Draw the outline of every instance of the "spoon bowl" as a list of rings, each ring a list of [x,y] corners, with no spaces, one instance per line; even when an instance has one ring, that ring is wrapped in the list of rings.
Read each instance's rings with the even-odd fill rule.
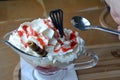
[[[107,32],[118,35],[120,35],[120,31],[114,30],[107,28],[99,26],[92,26],[89,21],[89,20],[86,19],[86,18],[78,16],[74,16],[71,21],[71,22],[76,28],[80,30],[84,30],[95,29]]]
[[[81,30],[84,30],[89,29],[90,25],[91,25],[89,21],[85,18],[78,16],[74,16],[71,21],[72,24],[77,28]]]

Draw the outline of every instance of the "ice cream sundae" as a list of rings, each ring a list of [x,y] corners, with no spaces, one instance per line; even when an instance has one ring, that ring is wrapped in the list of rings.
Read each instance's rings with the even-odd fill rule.
[[[64,35],[61,39],[59,32],[54,26],[51,20],[51,18],[43,19],[39,18],[35,20],[34,20],[31,22],[25,22],[21,24],[19,28],[12,33],[12,35],[10,35],[9,42],[15,46],[19,49],[26,52],[28,54],[39,57],[47,57],[49,60],[50,61],[54,63],[57,61],[60,62],[64,62],[68,63],[68,62],[72,61],[77,58],[78,54],[81,50],[80,50],[82,46],[81,45],[78,34],[78,32],[70,30],[65,28],[64,31]]]
[[[23,23],[15,30],[6,34],[3,39],[4,42],[8,45],[15,51],[20,55],[20,57],[30,64],[34,67],[33,73],[33,77],[34,75],[35,79],[40,80],[40,77],[37,76],[44,76],[43,80],[45,77],[46,79],[47,80],[51,80],[48,76],[52,75],[58,77],[59,75],[59,79],[56,80],[62,80],[69,65],[73,64],[76,70],[90,68],[96,65],[98,60],[98,56],[96,54],[92,53],[86,54],[86,51],[84,41],[83,39],[79,37],[78,32],[65,28],[63,28],[63,26],[62,19],[60,15],[62,12],[61,10],[55,10],[51,16],[47,18],[39,18],[34,20],[30,22],[25,22]],[[92,58],[88,61],[75,63],[73,61],[79,57],[82,56],[80,55],[91,57]],[[58,15],[56,12],[58,11]],[[51,12],[52,14],[52,11]]]

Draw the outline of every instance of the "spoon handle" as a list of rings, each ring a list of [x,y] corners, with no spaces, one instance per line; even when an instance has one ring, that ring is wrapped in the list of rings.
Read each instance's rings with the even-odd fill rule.
[[[107,32],[118,35],[120,35],[120,31],[118,31],[107,28],[99,26],[93,26],[93,29],[96,29]]]
[[[54,25],[57,30],[58,28],[61,38],[62,38],[64,34],[63,27],[63,11],[60,9],[55,10],[51,11],[49,15],[50,15],[50,19],[51,18]]]

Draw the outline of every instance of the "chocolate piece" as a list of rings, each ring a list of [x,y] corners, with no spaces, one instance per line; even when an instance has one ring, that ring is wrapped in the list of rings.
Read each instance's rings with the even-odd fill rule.
[[[35,43],[33,41],[29,41],[27,44],[30,48],[38,54],[42,56],[43,57],[44,57],[48,54],[47,53],[44,48],[42,49]]]

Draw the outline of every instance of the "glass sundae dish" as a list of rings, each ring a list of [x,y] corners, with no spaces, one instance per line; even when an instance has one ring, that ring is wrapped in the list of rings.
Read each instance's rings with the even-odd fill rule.
[[[61,38],[60,31],[60,30],[54,27],[54,25],[50,17],[46,18],[48,19],[41,19],[41,18],[33,20],[32,22],[25,22],[21,24],[19,28],[6,34],[3,39],[4,43],[8,45],[9,46],[20,55],[23,59],[34,67],[33,75],[35,79],[36,80],[40,80],[39,77],[43,77],[46,80],[54,80],[50,77],[54,77],[54,79],[55,80],[62,80],[65,76],[67,68],[69,65],[73,64],[76,71],[77,70],[84,69],[93,67],[97,64],[98,60],[98,56],[94,53],[91,52],[89,53],[86,52],[86,49],[84,40],[80,37],[79,38],[78,32],[70,30],[71,29],[62,29],[63,34]],[[91,60],[83,62],[78,63],[74,63],[73,61],[81,56],[87,56],[91,57]]]

